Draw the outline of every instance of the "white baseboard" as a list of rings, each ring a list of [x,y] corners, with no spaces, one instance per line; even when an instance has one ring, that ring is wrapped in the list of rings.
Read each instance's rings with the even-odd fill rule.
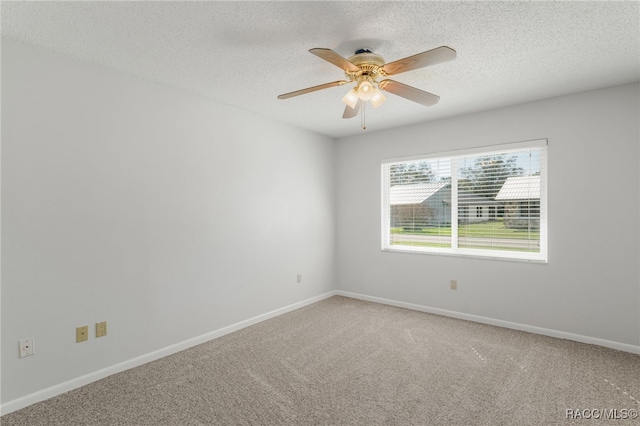
[[[372,296],[338,290],[336,294],[342,296],[393,306],[434,314],[466,320],[481,323],[538,334],[563,339],[601,346],[635,354],[640,354],[640,346],[632,345],[598,338],[549,329],[518,323],[511,322],[492,318],[452,311],[399,301]]]
[[[106,377],[153,361],[173,354],[247,327],[292,311],[336,295],[336,291],[332,291],[280,308],[208,333],[158,350],[85,375],[22,397],[5,403],[0,406],[0,415],[4,415],[36,403],[53,397],[91,383]]]

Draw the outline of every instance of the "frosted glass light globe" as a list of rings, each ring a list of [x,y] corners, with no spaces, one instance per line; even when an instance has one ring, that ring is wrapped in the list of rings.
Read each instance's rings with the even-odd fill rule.
[[[376,108],[386,101],[386,97],[383,93],[376,89],[374,89],[374,93],[372,97],[371,98],[371,103],[374,108]]]
[[[365,80],[360,85],[358,89],[358,95],[361,100],[366,101],[370,100],[373,97],[375,89],[371,83]]]
[[[342,99],[342,103],[343,102],[347,105],[352,108],[356,108],[355,107],[359,99],[358,97],[358,93],[355,89],[351,89]]]

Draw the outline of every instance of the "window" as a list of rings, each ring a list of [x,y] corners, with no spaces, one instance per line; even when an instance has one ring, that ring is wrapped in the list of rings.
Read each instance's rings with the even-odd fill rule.
[[[408,158],[385,160],[382,164],[382,249],[386,250],[487,257],[547,262],[547,173],[546,162],[547,140],[538,140],[470,150],[431,154]]]

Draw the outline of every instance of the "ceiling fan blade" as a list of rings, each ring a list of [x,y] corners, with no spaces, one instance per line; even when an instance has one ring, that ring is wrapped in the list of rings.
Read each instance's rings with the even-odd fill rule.
[[[389,75],[393,75],[412,70],[440,63],[452,60],[456,58],[456,51],[446,46],[442,46],[437,48],[411,56],[386,64],[381,68]]]
[[[438,103],[440,97],[436,95],[426,92],[416,88],[393,80],[386,79],[379,82],[379,88],[386,91],[405,98],[425,106],[430,106]]]
[[[330,49],[324,48],[311,48],[309,52],[337,66],[345,71],[357,72],[361,69],[340,55]]]
[[[277,99],[286,99],[308,93],[324,89],[343,85],[350,82],[344,80],[340,80],[311,87],[292,92],[286,93],[278,96]]]
[[[362,103],[362,100],[358,100],[355,107],[353,108],[352,108],[348,105],[347,104],[342,117],[344,119],[354,118],[353,117],[357,116],[358,113]]]

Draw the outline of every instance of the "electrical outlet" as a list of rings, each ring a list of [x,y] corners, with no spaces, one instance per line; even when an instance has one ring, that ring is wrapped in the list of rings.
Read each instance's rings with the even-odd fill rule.
[[[302,274],[297,274],[297,282],[298,284],[302,283]]]
[[[451,280],[450,283],[450,289],[453,290],[457,290],[457,280]]]
[[[96,324],[96,338],[105,336],[106,334],[107,336],[107,322],[105,321],[97,323]]]
[[[78,343],[83,342],[88,340],[88,326],[84,325],[86,326],[77,327],[76,330],[76,342]]]
[[[34,338],[26,338],[28,339],[20,340],[19,343],[19,357],[21,358],[33,355],[35,354]]]

